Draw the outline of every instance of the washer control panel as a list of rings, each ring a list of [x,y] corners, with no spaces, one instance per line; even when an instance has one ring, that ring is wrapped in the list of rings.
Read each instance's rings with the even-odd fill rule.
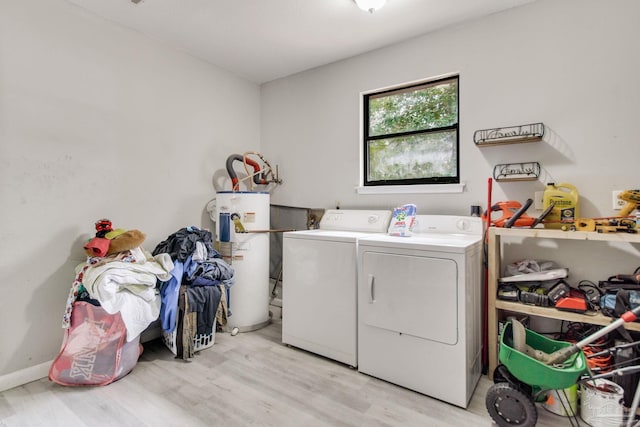
[[[381,210],[345,210],[335,209],[333,210],[326,210],[319,224],[319,229],[330,230],[353,231],[361,232],[382,233],[387,233],[392,213],[391,211]]]

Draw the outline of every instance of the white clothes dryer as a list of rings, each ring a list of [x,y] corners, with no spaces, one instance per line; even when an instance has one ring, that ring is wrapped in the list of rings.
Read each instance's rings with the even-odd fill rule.
[[[482,239],[483,225],[480,218],[439,215],[418,215],[416,229],[411,237],[372,236],[358,240],[358,371],[461,407],[466,408],[481,374],[482,278]]]
[[[357,363],[357,260],[357,241],[364,236],[387,233],[392,211],[376,210],[327,210],[319,223],[319,229],[288,232],[283,233],[282,319],[282,342],[355,367]]]

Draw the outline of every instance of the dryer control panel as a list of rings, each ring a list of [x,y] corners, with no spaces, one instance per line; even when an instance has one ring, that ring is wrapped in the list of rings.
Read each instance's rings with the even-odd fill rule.
[[[414,228],[414,234],[430,233],[435,234],[459,234],[482,235],[483,231],[483,223],[480,217],[461,216],[449,215],[417,215],[416,220],[416,224]]]

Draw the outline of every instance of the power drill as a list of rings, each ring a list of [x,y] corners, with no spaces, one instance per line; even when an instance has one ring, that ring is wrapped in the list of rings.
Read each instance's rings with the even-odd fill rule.
[[[626,190],[621,193],[618,196],[619,199],[626,202],[625,206],[619,212],[618,216],[622,217],[626,217],[630,215],[640,204],[640,190]]]

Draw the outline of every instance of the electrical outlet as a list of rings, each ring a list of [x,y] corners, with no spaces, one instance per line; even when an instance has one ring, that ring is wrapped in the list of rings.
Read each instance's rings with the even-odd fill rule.
[[[543,210],[543,196],[544,192],[542,191],[538,191],[534,193],[534,206],[536,210]]]
[[[619,210],[623,208],[626,204],[626,202],[620,199],[619,196],[623,191],[621,190],[614,190],[612,193],[612,208],[615,210]]]

